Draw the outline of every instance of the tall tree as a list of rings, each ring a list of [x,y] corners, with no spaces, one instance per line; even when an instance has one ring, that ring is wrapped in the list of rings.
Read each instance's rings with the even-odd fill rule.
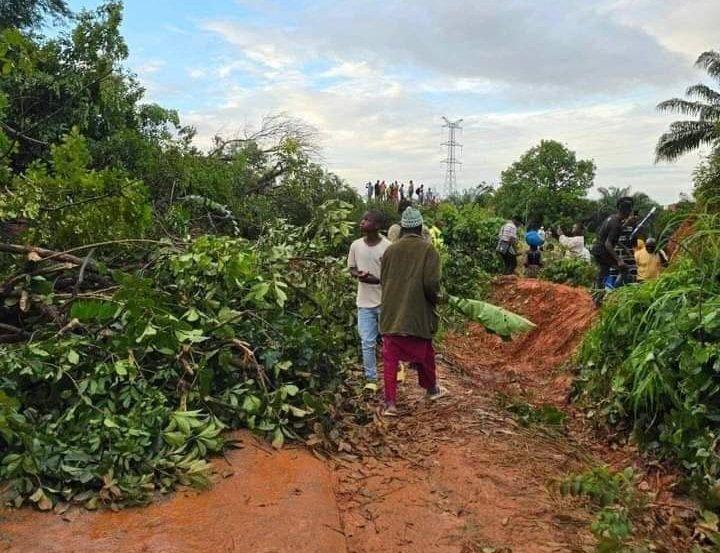
[[[674,161],[682,155],[694,150],[703,145],[716,144],[720,139],[720,92],[704,84],[700,83],[689,87],[686,91],[686,96],[691,99],[672,98],[657,105],[659,110],[678,113],[697,118],[693,120],[674,121],[670,126],[669,130],[660,137],[656,146],[656,161]],[[696,66],[705,70],[711,78],[720,83],[720,52],[714,51],[706,51],[699,56],[696,62]]]
[[[587,191],[592,187],[596,168],[593,160],[578,160],[575,153],[559,142],[552,140],[542,140],[540,144],[530,149],[501,174],[501,183],[495,196],[495,205],[499,214],[508,217],[516,214],[527,217],[530,224],[554,224],[571,219],[577,218],[585,206]]]
[[[23,29],[37,26],[47,15],[51,16],[57,19],[64,17],[69,17],[71,13],[65,0],[3,0],[0,3],[0,29],[11,27],[15,27]]]

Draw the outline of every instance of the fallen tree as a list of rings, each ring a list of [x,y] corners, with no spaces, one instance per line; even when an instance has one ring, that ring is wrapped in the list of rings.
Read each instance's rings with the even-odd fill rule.
[[[29,500],[44,510],[59,501],[81,503],[91,508],[100,504],[121,505],[146,502],[154,493],[171,490],[180,485],[206,485],[210,471],[207,456],[224,448],[223,429],[244,426],[264,434],[279,448],[286,438],[302,436],[333,400],[332,389],[341,379],[355,349],[354,335],[349,331],[354,313],[349,278],[340,259],[326,255],[349,235],[348,206],[336,202],[319,207],[317,219],[304,228],[275,223],[256,241],[204,235],[189,242],[133,241],[143,250],[132,271],[89,256],[91,245],[66,252],[4,244],[0,250],[18,256],[17,271],[0,284],[0,300],[3,304],[0,340],[7,341],[0,362],[0,481],[6,482],[5,496],[17,505]]]

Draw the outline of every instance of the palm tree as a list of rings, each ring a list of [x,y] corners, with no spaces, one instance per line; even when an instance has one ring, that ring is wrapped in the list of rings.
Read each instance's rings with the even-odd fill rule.
[[[697,117],[696,120],[675,121],[670,126],[669,130],[660,137],[656,146],[656,161],[673,161],[684,154],[696,149],[702,145],[708,144],[713,145],[720,139],[720,93],[705,84],[695,84],[685,91],[690,100],[675,98],[664,101],[657,105],[659,110],[679,113]],[[706,51],[699,56],[695,65],[707,71],[709,75],[720,83],[720,52],[712,51]]]
[[[620,199],[631,195],[631,189],[629,186],[621,188],[612,186],[608,188],[602,187],[598,187],[597,190],[600,195],[600,199],[598,201],[599,205],[607,209],[612,213],[616,208],[617,203]]]

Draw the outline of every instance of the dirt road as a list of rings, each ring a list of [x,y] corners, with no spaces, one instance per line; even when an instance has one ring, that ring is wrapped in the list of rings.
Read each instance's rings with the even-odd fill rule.
[[[147,508],[115,513],[77,513],[63,517],[27,511],[0,514],[0,552],[38,552],[208,553],[242,551],[269,552],[430,553],[539,553],[594,551],[595,540],[589,529],[594,515],[581,500],[561,497],[556,482],[565,475],[605,462],[618,469],[634,465],[643,475],[639,486],[652,502],[641,522],[637,538],[661,551],[686,551],[687,537],[677,519],[692,516],[692,506],[669,495],[675,477],[658,466],[648,469],[632,447],[612,448],[586,430],[583,416],[567,403],[573,376],[563,368],[595,315],[592,303],[586,291],[537,281],[508,280],[496,284],[495,301],[529,317],[539,325],[534,331],[508,344],[472,325],[467,334],[449,336],[442,349],[441,378],[452,394],[436,403],[427,402],[413,381],[404,382],[400,394],[400,418],[376,421],[348,436],[342,451],[324,464],[302,449],[271,453],[247,436],[245,449],[230,454],[228,463],[219,460],[219,471],[225,475],[209,493],[189,492]],[[567,424],[559,426],[528,425],[507,407],[530,409],[546,405],[565,413]]]

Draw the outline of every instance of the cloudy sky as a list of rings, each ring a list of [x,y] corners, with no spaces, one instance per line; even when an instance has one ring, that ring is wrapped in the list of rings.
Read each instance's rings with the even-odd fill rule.
[[[124,32],[132,54],[128,63],[146,87],[148,99],[179,110],[185,123],[195,125],[204,145],[216,134],[233,135],[257,124],[263,115],[285,111],[316,126],[321,134],[323,163],[359,189],[368,179],[412,179],[430,186],[441,185],[444,177],[442,116],[463,119],[460,189],[483,181],[497,183],[501,171],[544,137],[559,140],[582,156],[597,162],[597,186],[631,186],[667,204],[691,189],[691,172],[699,157],[691,154],[672,165],[652,163],[654,142],[674,117],[654,110],[658,101],[682,94],[685,87],[705,77],[692,66],[700,51],[720,48],[720,2],[716,0],[264,0],[125,0]],[[98,0],[70,0],[72,9],[96,7]]]

